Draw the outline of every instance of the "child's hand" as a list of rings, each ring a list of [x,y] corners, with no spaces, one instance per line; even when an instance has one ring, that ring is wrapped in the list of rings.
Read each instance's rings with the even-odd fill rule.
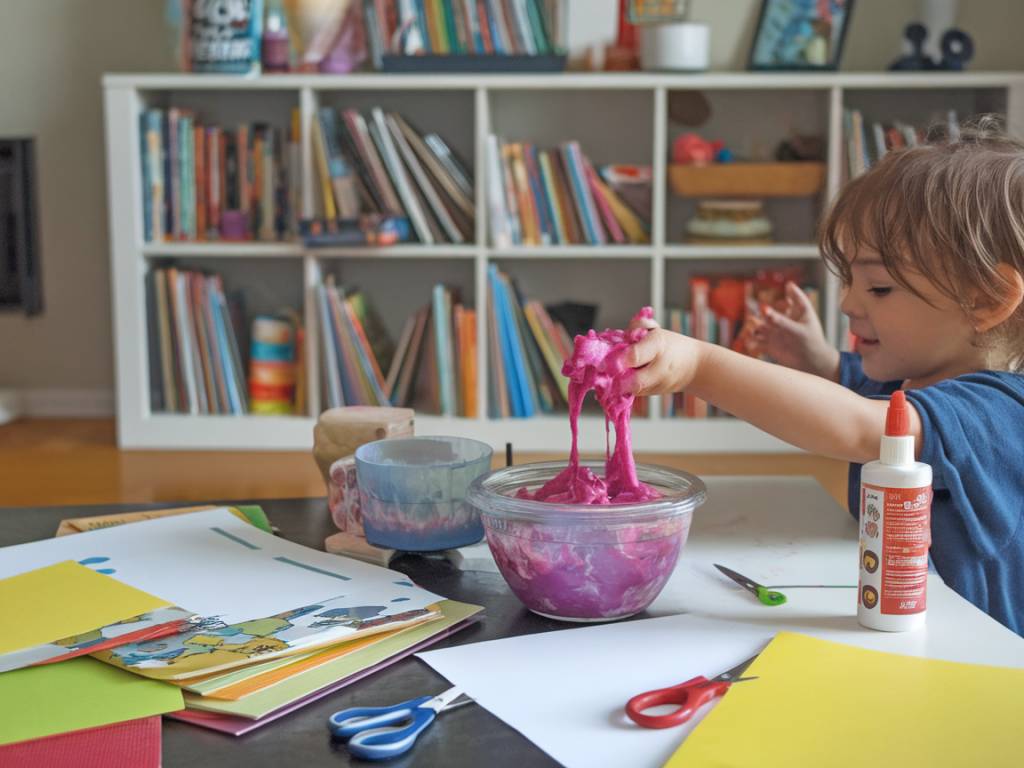
[[[780,364],[834,380],[838,373],[839,353],[826,340],[818,315],[806,294],[794,282],[787,282],[786,287],[786,306],[783,312],[770,308],[752,333],[759,349]]]
[[[627,330],[634,330],[638,328],[655,329],[661,327],[654,318],[638,317],[634,317],[627,326]]]
[[[653,395],[680,391],[690,384],[700,363],[700,342],[656,326],[626,352],[625,364],[634,369],[634,377],[628,389],[636,395]]]

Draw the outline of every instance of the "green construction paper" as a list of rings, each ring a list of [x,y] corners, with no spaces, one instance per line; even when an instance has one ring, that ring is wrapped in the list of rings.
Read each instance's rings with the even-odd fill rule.
[[[268,533],[273,533],[271,525],[266,515],[261,506],[257,505],[233,505],[235,509],[239,510],[247,519],[254,526]]]
[[[221,674],[217,674],[194,682],[179,685],[183,690],[205,696],[250,678],[305,659],[323,651],[323,647],[307,653],[281,657],[235,669]]]
[[[480,606],[446,600],[440,603],[444,617],[412,628],[389,639],[304,672],[261,691],[256,692],[236,701],[224,701],[211,699],[189,693],[184,694],[186,708],[252,719],[258,719],[286,705],[337,681],[377,664],[441,632],[483,610]]]
[[[173,686],[139,677],[89,658],[83,657],[57,663],[16,670],[0,674],[0,745],[181,710],[184,706],[181,691]]]

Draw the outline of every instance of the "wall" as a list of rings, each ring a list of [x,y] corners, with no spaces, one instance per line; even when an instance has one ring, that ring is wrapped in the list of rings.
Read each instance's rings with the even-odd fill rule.
[[[45,312],[32,320],[18,315],[0,315],[0,386],[40,390],[95,391],[109,397],[114,384],[101,89],[102,72],[168,70],[175,66],[164,20],[164,0],[0,0],[0,135],[37,137]],[[857,0],[843,63],[845,70],[882,69],[899,51],[902,26],[917,14],[918,0]],[[975,36],[978,53],[973,69],[1024,69],[1024,56],[1012,30],[1024,29],[1024,3],[1017,0],[964,0],[960,5],[959,23]],[[759,0],[693,0],[691,18],[711,23],[713,69],[744,69],[756,19]],[[571,42],[577,50],[588,40],[613,38],[615,0],[569,0]],[[72,396],[65,407],[73,412],[82,399]]]
[[[164,0],[0,0],[0,135],[36,137],[44,313],[31,319],[17,314],[0,314],[0,387],[101,391],[108,395],[114,385],[101,76],[106,71],[168,70],[175,64],[164,21]]]

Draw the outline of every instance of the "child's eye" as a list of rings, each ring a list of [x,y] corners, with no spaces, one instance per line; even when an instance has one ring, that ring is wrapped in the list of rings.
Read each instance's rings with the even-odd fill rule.
[[[889,295],[893,289],[890,287],[873,287],[869,288],[868,292],[876,296],[880,297]]]

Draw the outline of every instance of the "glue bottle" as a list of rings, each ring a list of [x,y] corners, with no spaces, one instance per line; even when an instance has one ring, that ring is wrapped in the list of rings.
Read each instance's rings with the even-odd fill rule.
[[[866,464],[862,468],[860,494],[858,620],[861,625],[871,629],[886,631],[907,631],[923,626],[925,622],[928,557],[930,542],[930,513],[932,497],[932,467],[915,460],[914,438],[909,433],[909,413],[904,391],[898,390],[892,394],[887,413],[885,432],[881,440],[880,459]]]

